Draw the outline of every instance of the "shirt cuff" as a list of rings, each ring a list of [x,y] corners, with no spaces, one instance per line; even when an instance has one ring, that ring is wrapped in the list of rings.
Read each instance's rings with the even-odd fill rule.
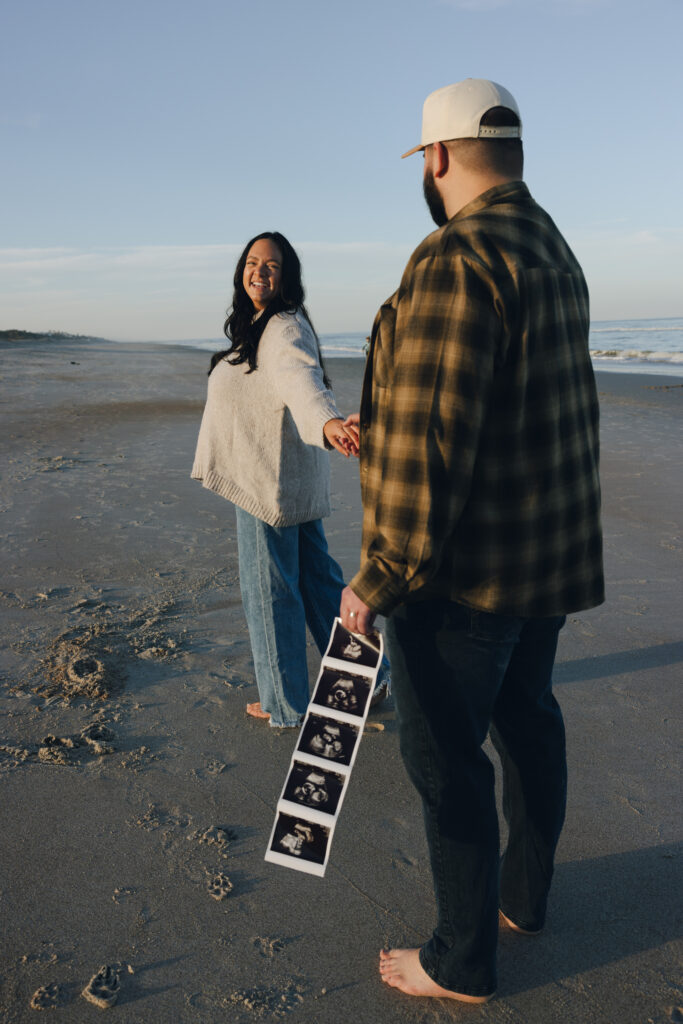
[[[358,573],[350,580],[349,585],[353,591],[373,612],[387,616],[404,600],[406,588],[403,581],[387,575],[379,564],[373,561],[365,561]]]

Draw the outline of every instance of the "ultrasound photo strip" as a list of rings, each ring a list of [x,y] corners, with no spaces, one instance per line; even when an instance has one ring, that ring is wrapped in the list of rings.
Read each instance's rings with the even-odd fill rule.
[[[301,816],[288,814],[278,810],[265,860],[321,877],[325,874],[335,824],[334,820],[328,825],[323,825]]]
[[[328,862],[333,833],[346,792],[382,660],[383,644],[381,633],[373,633],[372,638],[349,633],[336,618],[313,693],[278,804],[276,816],[265,856],[267,861],[322,877]]]

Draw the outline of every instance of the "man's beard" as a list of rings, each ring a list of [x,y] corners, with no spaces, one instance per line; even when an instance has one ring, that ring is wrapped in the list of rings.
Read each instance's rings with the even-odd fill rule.
[[[443,200],[437,189],[432,171],[427,171],[424,176],[423,183],[423,194],[431,216],[439,228],[447,223],[449,219],[446,212]]]

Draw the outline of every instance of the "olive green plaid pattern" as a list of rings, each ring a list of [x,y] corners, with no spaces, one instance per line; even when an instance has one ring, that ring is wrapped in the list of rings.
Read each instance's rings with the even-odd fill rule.
[[[598,466],[598,402],[588,347],[589,311],[588,292],[580,266],[550,217],[534,202],[523,182],[515,182],[491,188],[419,245],[407,265],[399,289],[380,309],[373,328],[361,404],[361,481],[364,512],[361,569],[351,582],[354,592],[374,610],[386,614],[403,601],[439,596],[489,611],[526,616],[554,616],[597,605],[604,600]]]

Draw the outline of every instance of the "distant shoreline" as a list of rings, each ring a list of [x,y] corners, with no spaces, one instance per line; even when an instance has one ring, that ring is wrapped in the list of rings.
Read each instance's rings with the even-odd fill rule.
[[[0,345],[40,345],[44,344],[125,346],[131,349],[147,350],[178,349],[207,353],[216,352],[224,345],[224,339],[201,339],[142,341],[125,341],[108,338],[58,331],[38,332],[10,329],[0,331]],[[652,351],[648,349],[590,349],[595,372],[677,377],[683,377],[683,351]],[[365,336],[362,332],[320,334],[321,349],[325,360],[335,360],[348,358],[357,361],[366,359]],[[336,340],[346,340],[350,343],[335,347]],[[611,322],[601,321],[605,325]]]

